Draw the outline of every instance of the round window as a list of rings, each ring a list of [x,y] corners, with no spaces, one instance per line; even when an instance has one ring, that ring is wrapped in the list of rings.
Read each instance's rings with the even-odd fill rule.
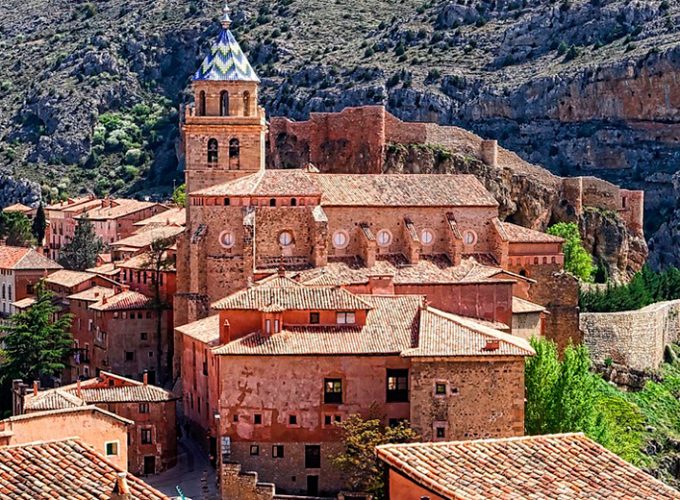
[[[338,230],[333,235],[333,247],[340,249],[347,247],[349,243],[349,236],[347,232],[342,230]]]
[[[389,246],[392,240],[392,236],[390,232],[388,230],[382,229],[377,234],[377,242],[379,246],[384,247]]]
[[[225,248],[232,248],[235,244],[235,237],[233,232],[229,231],[222,231],[224,232],[220,233],[219,240],[220,244]]]
[[[463,235],[464,244],[469,245],[474,245],[477,241],[477,236],[475,232],[470,230],[466,230]]]
[[[428,246],[432,245],[434,242],[435,237],[434,234],[433,230],[429,229],[423,229],[421,233],[421,241],[423,245]]]
[[[279,234],[279,238],[278,238],[280,246],[286,247],[292,244],[293,242],[293,236],[291,232],[288,231],[284,231]]]

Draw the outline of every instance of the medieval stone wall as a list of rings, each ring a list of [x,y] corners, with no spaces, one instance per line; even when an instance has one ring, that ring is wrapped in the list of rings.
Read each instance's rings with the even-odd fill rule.
[[[655,369],[662,363],[665,346],[680,339],[680,300],[656,303],[639,310],[613,313],[583,313],[580,317],[580,326],[584,336],[584,343],[590,348],[592,359],[596,362],[603,362],[608,359],[636,370]]]

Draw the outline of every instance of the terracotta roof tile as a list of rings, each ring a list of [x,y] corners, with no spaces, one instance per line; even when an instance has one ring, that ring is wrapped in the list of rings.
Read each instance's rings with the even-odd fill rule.
[[[24,213],[24,214],[32,212],[34,209],[30,207],[20,203],[15,203],[2,209],[3,212],[17,212]]]
[[[160,209],[164,209],[163,205],[153,202],[140,201],[132,199],[115,199],[111,200],[102,200],[102,205],[96,208],[89,210],[84,214],[79,217],[85,216],[92,220],[108,220],[117,219],[156,206]]]
[[[377,454],[380,459],[416,483],[448,499],[483,499],[496,498],[519,499],[605,499],[616,498],[639,499],[680,499],[680,493],[628,463],[582,434],[563,434],[473,441],[386,445],[377,447]]]
[[[77,406],[67,407],[59,409],[53,409],[42,411],[30,411],[32,412],[6,418],[1,422],[18,422],[43,418],[48,419],[54,415],[81,413],[96,413],[102,415],[126,425],[133,425],[134,421],[122,417],[116,414],[93,405],[87,405],[83,404]]]
[[[94,274],[87,272],[75,271],[63,269],[53,273],[46,277],[44,281],[48,283],[66,287],[73,287],[91,279],[96,278]]]
[[[87,269],[87,271],[96,274],[106,276],[114,276],[120,273],[120,269],[116,267],[115,263],[106,263],[99,266],[92,268]]]
[[[518,313],[520,314],[525,313],[539,313],[537,312],[545,313],[547,312],[546,308],[542,306],[537,304],[518,297],[513,296],[512,301],[512,310],[513,314]]]
[[[191,195],[214,196],[274,196],[278,195],[297,196],[321,196],[321,191],[318,185],[306,171],[299,169],[284,169],[280,170],[264,170],[257,173],[195,192]]]
[[[36,300],[34,297],[27,297],[25,298],[12,303],[12,305],[16,308],[21,310],[26,309],[34,304],[35,304]]]
[[[62,269],[62,266],[50,259],[40,254],[35,250],[31,248],[0,245],[0,268],[4,269],[43,270],[53,270]]]
[[[21,500],[45,500],[58,498],[69,499],[82,499],[89,498],[106,499],[110,497],[117,479],[117,475],[123,471],[104,457],[80,442],[77,438],[58,441],[42,442],[14,446],[0,447],[0,497]],[[127,473],[126,480],[129,487],[131,500],[157,500],[169,498],[132,475]]]
[[[85,402],[68,391],[61,388],[43,391],[34,396],[32,393],[26,395],[24,401],[24,411],[38,411],[53,410],[85,406]]]
[[[134,226],[142,228],[145,226],[153,225],[155,227],[175,225],[184,226],[186,223],[186,209],[182,207],[172,207],[167,210],[148,218],[134,223]]]
[[[564,239],[539,231],[534,230],[521,226],[506,222],[502,222],[502,226],[510,242],[547,243],[560,243],[564,242]]]
[[[116,289],[99,286],[95,286],[90,288],[74,294],[68,296],[69,299],[78,300],[82,300],[90,302],[98,302],[104,297],[110,297],[116,294]]]
[[[143,270],[145,269],[150,271],[152,270],[150,266],[151,260],[151,256],[150,252],[144,252],[122,262],[118,263],[119,268],[126,268],[130,269]],[[163,270],[166,272],[175,270],[175,265],[170,265]],[[166,259],[170,262],[167,252],[164,252],[162,258]]]
[[[180,326],[174,329],[180,333],[183,334],[207,344],[216,345],[219,343],[219,315],[216,314],[188,324]]]
[[[91,309],[99,311],[131,310],[138,309],[148,309],[151,305],[152,299],[136,291],[126,290],[107,297],[90,306]]]
[[[126,238],[119,240],[111,245],[114,249],[121,249],[127,247],[133,250],[149,247],[154,240],[165,238],[174,238],[184,231],[184,227],[178,226],[164,226],[134,234]]]

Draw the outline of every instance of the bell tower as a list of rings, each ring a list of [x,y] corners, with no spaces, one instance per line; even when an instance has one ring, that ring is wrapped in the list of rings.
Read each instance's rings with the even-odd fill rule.
[[[221,32],[193,78],[192,87],[194,95],[194,103],[186,108],[182,129],[185,154],[185,165],[186,187],[188,193],[238,178],[264,169],[265,153],[266,119],[264,109],[258,105],[259,79],[230,30],[231,22],[229,6],[225,5]]]

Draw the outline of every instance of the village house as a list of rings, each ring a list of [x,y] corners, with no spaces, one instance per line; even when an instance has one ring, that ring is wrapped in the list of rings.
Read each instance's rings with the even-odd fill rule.
[[[35,216],[36,209],[25,205],[21,203],[17,203],[6,207],[2,209],[2,212],[7,213],[20,213],[31,219]]]
[[[342,446],[335,424],[356,413],[384,415],[385,425],[407,420],[424,440],[466,439],[523,435],[524,427],[524,358],[534,353],[526,340],[493,329],[472,320],[427,306],[423,295],[356,295],[338,286],[304,285],[279,274],[211,304],[215,315],[177,329],[183,336],[182,379],[185,415],[202,432],[208,431],[210,451],[224,462],[238,462],[245,470],[257,472],[261,480],[275,483],[279,492],[314,495],[341,490],[344,480],[329,460]]]
[[[59,497],[72,499],[82,498],[86,491],[91,498],[111,500],[166,500],[170,498],[127,472],[124,468],[117,465],[79,439],[73,437],[69,439],[57,440],[48,440],[11,446],[0,446],[0,467],[3,472],[0,476],[0,494],[2,498],[34,500]]]
[[[120,262],[149,251],[153,242],[160,240],[170,240],[175,241],[184,230],[184,226],[170,225],[168,226],[159,226],[150,228],[140,227],[135,233],[112,244],[112,262]]]
[[[146,378],[141,382],[107,372],[101,371],[98,377],[58,388],[39,391],[34,387],[34,391],[23,395],[23,402],[14,406],[21,407],[24,414],[94,405],[133,423],[128,426],[127,438],[128,470],[135,474],[156,474],[174,466],[177,460],[176,397],[170,392],[148,383]],[[111,435],[106,435],[108,441]]]
[[[45,215],[48,222],[45,235],[45,242],[47,253],[53,260],[59,260],[61,249],[69,242],[73,239],[77,222],[77,216],[89,210],[97,207],[101,205],[101,200],[91,195],[86,197],[74,198],[70,198],[64,201],[45,206]]]
[[[96,286],[102,287],[113,288],[118,284],[115,281],[90,272],[63,269],[54,272],[43,279],[46,289],[50,290],[55,296],[63,300],[64,305],[68,307],[68,301],[64,300],[70,295],[77,293]]]
[[[14,303],[34,296],[36,285],[50,273],[60,270],[62,266],[31,248],[0,245],[0,314],[4,317],[10,316],[16,312]]]
[[[25,444],[34,442],[77,437],[124,471],[128,468],[128,429],[134,422],[93,405],[82,405],[74,397],[73,404],[78,406],[69,406],[54,404],[50,406],[66,406],[58,409],[31,412],[26,414],[13,416],[0,421],[0,446]]]
[[[82,214],[78,218],[86,217],[92,221],[96,235],[106,244],[111,244],[132,234],[137,230],[135,223],[166,211],[167,207],[158,203],[142,201],[131,199],[116,199],[106,198],[101,201],[101,205]]]
[[[444,500],[506,498],[529,498],[539,500],[562,498],[586,499],[631,498],[680,499],[680,493],[622,459],[582,434],[558,434],[456,442],[396,444],[377,447],[377,456],[385,466],[387,482],[387,500]]]

